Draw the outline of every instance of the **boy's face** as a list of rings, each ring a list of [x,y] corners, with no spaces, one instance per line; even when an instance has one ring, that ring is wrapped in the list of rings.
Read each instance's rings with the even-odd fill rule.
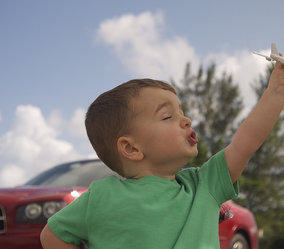
[[[135,98],[131,102],[133,106],[135,115],[131,123],[131,134],[141,149],[144,155],[144,158],[154,165],[178,165],[183,166],[190,158],[194,157],[198,154],[197,147],[197,139],[195,133],[191,127],[191,120],[184,116],[184,115],[177,97],[173,92],[159,88],[148,87],[141,89],[139,96]]]

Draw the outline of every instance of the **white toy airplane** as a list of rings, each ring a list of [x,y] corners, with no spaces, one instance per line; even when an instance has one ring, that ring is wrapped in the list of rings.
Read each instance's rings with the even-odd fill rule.
[[[283,64],[284,64],[284,57],[282,57],[279,53],[275,44],[276,43],[272,43],[271,46],[271,52],[270,56],[267,56],[254,51],[253,52],[254,54],[265,57],[268,61],[277,61]]]

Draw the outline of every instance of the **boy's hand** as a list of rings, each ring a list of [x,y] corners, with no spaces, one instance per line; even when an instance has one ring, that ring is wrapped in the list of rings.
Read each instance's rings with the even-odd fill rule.
[[[246,166],[250,158],[261,145],[269,134],[277,120],[284,106],[284,65],[278,62],[277,62],[269,80],[268,88],[265,91],[257,104],[247,118],[246,118],[237,131],[230,144],[225,149],[225,155],[231,178],[233,183],[237,180]]]

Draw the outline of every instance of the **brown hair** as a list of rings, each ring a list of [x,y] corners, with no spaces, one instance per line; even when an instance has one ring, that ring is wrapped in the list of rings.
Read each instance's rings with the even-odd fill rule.
[[[161,81],[150,79],[135,79],[124,83],[100,95],[90,106],[87,112],[86,117],[85,124],[88,136],[91,143],[98,156],[107,166],[121,175],[123,175],[122,167],[119,155],[117,149],[117,139],[129,131],[129,125],[133,112],[129,105],[131,99],[138,96],[141,89],[147,87],[153,87],[171,91],[176,94],[176,93],[173,87],[167,83]]]

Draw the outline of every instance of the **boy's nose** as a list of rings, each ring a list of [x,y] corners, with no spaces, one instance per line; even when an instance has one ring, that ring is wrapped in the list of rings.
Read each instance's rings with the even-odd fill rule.
[[[183,116],[182,121],[181,119],[181,124],[182,128],[187,128],[191,127],[191,120],[187,117]]]

